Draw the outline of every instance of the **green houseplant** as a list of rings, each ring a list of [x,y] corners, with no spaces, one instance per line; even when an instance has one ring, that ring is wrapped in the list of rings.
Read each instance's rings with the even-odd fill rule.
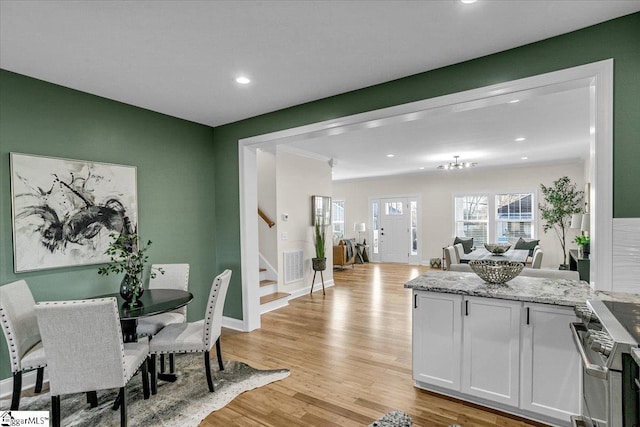
[[[541,217],[544,222],[543,230],[546,234],[550,229],[555,232],[560,242],[563,252],[563,262],[559,269],[568,269],[566,243],[567,232],[569,228],[572,214],[581,213],[581,204],[585,192],[576,190],[576,185],[572,183],[569,177],[564,176],[553,182],[551,186],[540,185],[541,190],[544,198],[544,203],[539,203],[539,208],[541,212]]]
[[[318,221],[314,226],[314,234],[315,258],[312,258],[312,265],[314,271],[324,271],[326,268],[326,255],[325,251],[326,247],[326,234],[325,227]]]
[[[579,235],[575,237],[574,241],[578,246],[578,252],[579,258],[584,258],[589,255],[590,251],[590,236],[584,235]]]
[[[134,233],[123,233],[118,236],[114,234],[110,234],[111,241],[105,253],[110,257],[111,262],[105,266],[98,268],[98,275],[106,276],[112,273],[118,274],[123,273],[125,274],[120,287],[120,294],[133,308],[137,303],[137,299],[144,293],[143,279],[145,264],[148,260],[148,256],[146,252],[151,244],[150,240],[145,244],[140,244],[138,235]],[[157,273],[154,271],[150,271],[150,277],[155,278]],[[162,268],[157,270],[164,275]]]

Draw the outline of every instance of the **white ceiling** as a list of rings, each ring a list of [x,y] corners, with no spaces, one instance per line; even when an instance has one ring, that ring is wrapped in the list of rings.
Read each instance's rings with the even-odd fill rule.
[[[0,0],[0,68],[184,119],[215,126],[516,47],[635,12],[640,11],[640,0],[532,1],[481,0],[468,6],[454,0],[426,1],[26,1]],[[411,144],[383,166],[404,174],[421,166],[430,169],[454,155],[487,166],[506,155],[500,144],[518,148],[511,156],[528,155],[534,161],[551,151],[543,146],[547,136],[573,144],[585,139],[584,119],[572,108],[553,108],[577,100],[582,95],[566,93],[514,106],[496,105],[488,109],[414,123],[409,126],[379,129],[374,133],[348,135],[371,144],[402,146],[401,141]],[[348,156],[343,135],[321,143],[326,155],[338,159],[337,179],[349,178],[338,169],[355,171],[353,177],[363,176],[363,170],[373,171],[380,159],[366,156],[371,150],[352,144],[353,156]],[[556,127],[527,116],[540,109],[563,127]],[[250,76],[252,83],[243,87],[233,80],[241,73]],[[513,134],[526,134],[528,141],[517,146],[512,143]],[[574,156],[575,146],[567,144],[567,153],[556,156]],[[395,164],[405,164],[404,169],[393,169]],[[423,146],[433,147],[428,153]]]

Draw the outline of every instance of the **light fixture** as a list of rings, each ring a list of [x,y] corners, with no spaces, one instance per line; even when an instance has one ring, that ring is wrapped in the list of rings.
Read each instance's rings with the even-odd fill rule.
[[[478,0],[460,0],[461,3],[466,4],[472,4],[476,2]]]
[[[360,238],[361,233],[365,233],[366,231],[366,224],[364,223],[355,223],[354,225],[354,229],[358,234],[358,240],[359,242]]]
[[[395,155],[393,154],[387,154],[386,157],[391,158],[395,157]]]
[[[526,140],[526,138],[524,137],[519,137],[514,140],[517,142],[521,142]]]
[[[583,234],[588,235],[590,231],[590,214],[585,212],[582,216],[581,226],[580,228],[583,233]]]
[[[522,155],[521,160],[526,160],[529,158],[527,156],[523,156]]]
[[[248,77],[244,76],[240,76],[235,79],[235,80],[237,83],[245,85],[250,83],[251,81]]]
[[[518,99],[512,99],[514,100],[510,100],[509,103],[517,103],[521,101]]]
[[[451,169],[460,169],[472,167],[478,164],[474,162],[469,162],[459,163],[458,160],[460,156],[455,155],[457,156],[454,156],[455,162],[452,162],[438,166],[438,169],[448,170]]]

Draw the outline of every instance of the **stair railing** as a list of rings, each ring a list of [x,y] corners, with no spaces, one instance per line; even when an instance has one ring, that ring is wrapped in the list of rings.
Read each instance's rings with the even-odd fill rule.
[[[270,219],[265,213],[258,208],[258,213],[261,218],[266,222],[269,227],[270,228],[274,226],[275,224],[275,222]]]

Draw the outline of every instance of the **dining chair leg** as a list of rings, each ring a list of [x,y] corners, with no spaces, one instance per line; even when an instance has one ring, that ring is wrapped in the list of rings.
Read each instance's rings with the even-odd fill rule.
[[[127,412],[127,403],[126,405],[127,398],[127,394],[126,387],[121,387],[120,390],[121,402],[120,411],[121,427],[127,427],[127,419],[128,421]]]
[[[91,408],[94,408],[98,406],[98,402],[97,393],[96,391],[90,391],[86,393],[86,399]]]
[[[13,410],[18,410],[20,401],[22,382],[22,372],[18,371],[13,374],[13,391],[11,404],[10,409]]]
[[[52,396],[51,399],[52,424],[52,427],[60,427],[61,423],[60,404],[60,397],[59,395],[57,396]]]
[[[160,372],[163,373],[165,372],[165,356],[166,355],[162,354],[160,356]]]
[[[220,371],[223,371],[224,369],[224,365],[222,357],[220,339],[220,337],[219,336],[216,342],[216,350],[219,367]]]
[[[157,384],[156,361],[156,356],[157,355],[153,354],[148,358],[148,367],[150,376],[151,390],[151,394],[156,396],[157,392]]]
[[[140,371],[141,371],[143,390],[143,396],[144,400],[149,399],[150,395],[149,384],[149,379],[147,361],[145,360],[146,361],[142,363]]]
[[[34,393],[40,393],[42,390],[43,381],[44,373],[44,367],[41,367],[37,369],[36,383],[34,389]]]
[[[172,352],[170,355],[169,353],[169,373],[173,374],[174,372],[175,374],[175,356]]]
[[[206,374],[208,386],[210,392],[214,392],[215,391],[213,382],[211,374],[210,359],[210,355],[209,351],[205,351],[204,354],[204,358]]]
[[[112,407],[112,410],[116,411],[119,407],[121,408],[123,397],[123,391],[124,387],[122,388],[120,388],[120,390],[116,398]]]

